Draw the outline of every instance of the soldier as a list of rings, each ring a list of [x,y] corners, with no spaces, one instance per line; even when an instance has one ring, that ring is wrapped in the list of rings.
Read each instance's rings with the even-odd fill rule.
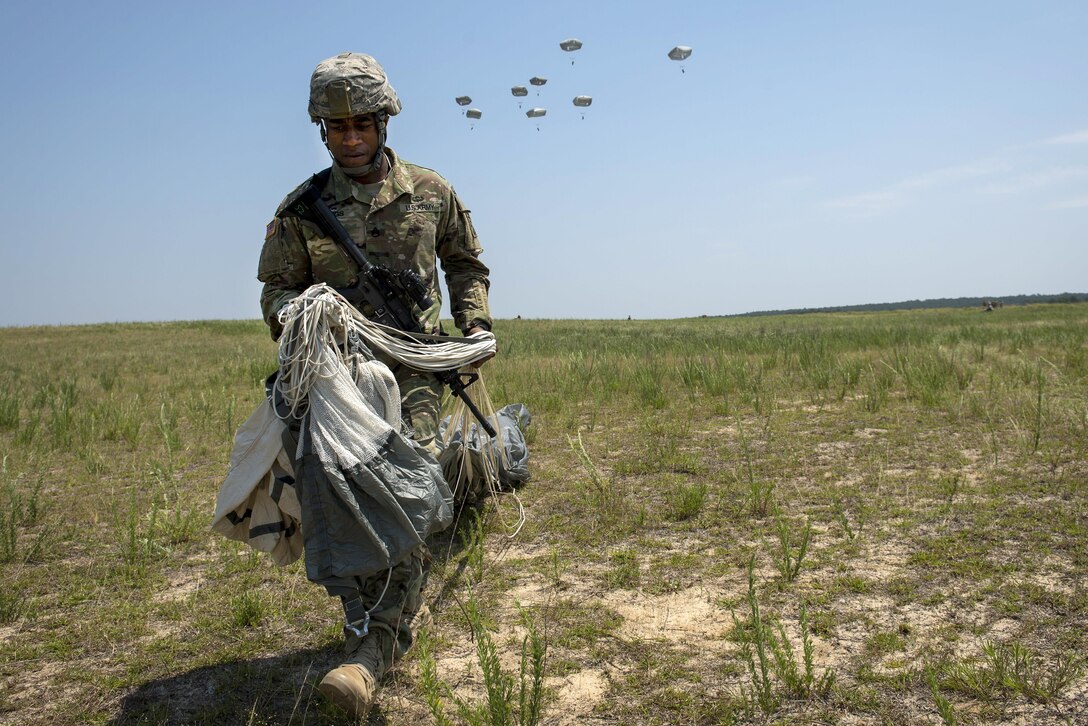
[[[488,302],[489,270],[479,259],[481,249],[468,212],[447,181],[432,170],[403,161],[386,144],[389,120],[403,107],[380,64],[368,55],[344,53],[319,63],[311,77],[309,114],[332,158],[332,172],[321,196],[371,261],[397,270],[414,268],[428,287],[433,306],[423,312],[420,325],[429,332],[438,332],[442,300],[436,267],[439,260],[449,291],[454,324],[465,334],[492,329]],[[368,711],[381,678],[412,645],[419,629],[430,623],[430,613],[421,596],[428,555],[421,547],[388,571],[352,578],[339,578],[317,582],[342,600],[345,610],[346,660],[326,675],[318,687],[323,695],[357,716]],[[262,312],[274,339],[283,331],[277,316],[283,306],[312,284],[323,282],[337,288],[354,284],[358,268],[335,243],[307,221],[276,218],[268,225],[257,278],[264,283],[261,299]],[[433,375],[412,370],[386,359],[396,376],[402,396],[402,413],[415,441],[437,454],[436,437],[442,386]]]

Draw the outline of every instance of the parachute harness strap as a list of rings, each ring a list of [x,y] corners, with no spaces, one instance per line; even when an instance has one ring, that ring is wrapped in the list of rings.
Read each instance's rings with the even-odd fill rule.
[[[375,122],[378,128],[378,144],[373,161],[369,169],[364,173],[370,173],[376,171],[381,171],[384,158],[384,150],[387,139],[387,130],[388,112],[384,110],[380,110],[374,113]]]
[[[361,592],[351,599],[342,596],[342,603],[345,613],[345,621],[344,630],[346,634],[362,638],[369,633],[370,612],[379,606],[388,590],[393,570],[392,566],[387,572],[387,578],[381,593],[370,608],[366,608],[363,601]]]

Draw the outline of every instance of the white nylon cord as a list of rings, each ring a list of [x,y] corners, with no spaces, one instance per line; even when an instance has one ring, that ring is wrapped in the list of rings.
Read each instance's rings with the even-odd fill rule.
[[[482,331],[465,338],[407,333],[370,321],[336,291],[323,282],[309,288],[281,309],[279,319],[284,329],[279,345],[280,374],[274,385],[289,407],[291,417],[301,418],[306,410],[307,395],[317,379],[329,377],[333,366],[330,357],[345,357],[349,354],[352,342],[361,342],[372,350],[377,350],[413,369],[434,372],[457,369],[493,355],[497,349],[493,333]]]
[[[491,446],[487,438],[478,431],[479,425],[462,400],[458,399],[454,403],[450,418],[450,423],[443,436],[443,445],[448,448],[456,436],[464,447],[475,438],[481,454],[479,459],[484,469],[482,473],[473,471],[473,461],[477,459],[464,451],[459,459],[456,471],[447,471],[447,481],[455,494],[468,485],[469,480],[482,476],[486,484],[488,494],[495,506],[495,510],[508,538],[515,538],[520,532],[526,521],[524,506],[516,491],[502,489],[498,473],[500,468],[508,468],[506,444],[500,440],[499,446]],[[478,408],[486,415],[502,437],[503,431],[481,375],[474,386]],[[500,506],[502,493],[508,493],[516,503],[517,515],[513,524],[508,521]]]
[[[395,378],[383,363],[365,359],[376,350],[413,369],[432,372],[460,369],[495,354],[497,347],[493,334],[485,331],[462,338],[423,334],[411,334],[370,321],[335,290],[323,283],[312,286],[282,308],[278,317],[284,329],[279,342],[279,372],[274,385],[290,409],[286,417],[301,418],[310,407],[310,390],[321,393],[314,399],[316,423],[328,422],[330,430],[313,441],[321,461],[335,461],[349,468],[359,457],[365,462],[378,453],[376,444],[387,425],[398,430],[400,410]],[[516,493],[511,492],[517,507],[517,517],[510,523],[501,511],[498,468],[506,455],[505,445],[500,441],[495,455],[486,440],[481,446],[485,482],[508,537],[516,537],[527,520],[523,505]],[[461,430],[463,443],[469,441],[470,426],[477,424],[460,397],[455,401],[444,443],[448,444],[454,431]],[[473,386],[479,409],[497,426],[498,419],[481,375]],[[455,491],[473,475],[468,454],[462,455],[454,481],[448,482]],[[356,385],[347,385],[349,378],[373,395],[366,396],[376,410],[366,411],[353,407]],[[351,450],[337,444],[347,435],[353,443]],[[318,446],[319,439],[328,443]]]

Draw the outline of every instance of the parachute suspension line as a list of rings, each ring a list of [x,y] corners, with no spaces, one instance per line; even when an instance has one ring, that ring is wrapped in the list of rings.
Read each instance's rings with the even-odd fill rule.
[[[379,351],[411,368],[427,372],[437,372],[464,368],[495,353],[497,349],[493,333],[482,331],[465,338],[423,334],[411,334],[370,321],[336,291],[323,283],[311,287],[283,307],[278,316],[284,327],[279,346],[280,373],[274,384],[290,410],[286,417],[302,418],[309,409],[309,391],[324,379],[335,379],[347,374],[358,379],[363,366],[374,365],[384,370],[389,379],[384,404],[385,422],[357,411],[350,412],[369,419],[362,425],[368,430],[378,430],[385,427],[400,428],[400,392],[387,367],[372,360],[374,351]],[[462,446],[474,436],[480,442],[487,493],[492,498],[508,537],[516,537],[527,520],[521,498],[513,493],[517,508],[517,518],[511,523],[505,519],[500,508],[498,466],[507,466],[506,450],[493,403],[480,376],[472,388],[480,411],[500,429],[500,439],[493,441],[481,433],[474,417],[460,398],[455,398],[449,426],[443,440],[446,445],[455,431],[460,429]],[[473,467],[467,450],[453,472],[444,472],[453,491],[467,483]],[[367,460],[377,454],[377,447],[364,442]],[[342,453],[341,459],[361,452]],[[330,456],[318,452],[322,462]]]
[[[318,379],[330,377],[337,358],[348,355],[361,347],[366,353],[377,350],[413,369],[434,373],[463,367],[494,354],[497,346],[493,334],[483,330],[466,338],[423,334],[412,334],[371,321],[328,285],[321,283],[311,287],[287,304],[279,313],[279,320],[284,326],[279,349],[280,374],[274,385],[289,407],[291,417],[300,418],[306,413],[307,394]]]
[[[279,342],[278,358],[280,372],[275,381],[274,387],[288,405],[290,418],[301,419],[308,410],[308,393],[320,378],[329,376],[334,364],[332,351],[338,349],[347,350],[347,328],[342,317],[338,320],[330,320],[328,315],[336,315],[339,311],[336,306],[326,306],[319,300],[313,300],[304,294],[283,307],[279,314],[279,321],[285,326]],[[337,337],[337,329],[341,335]]]
[[[500,469],[510,469],[505,442],[490,440],[481,434],[479,425],[462,400],[456,398],[450,413],[450,422],[442,436],[443,448],[447,449],[452,446],[462,446],[463,455],[450,458],[454,465],[445,467],[443,472],[456,500],[460,492],[475,478],[483,478],[486,484],[487,496],[491,499],[507,537],[514,538],[519,534],[527,519],[522,501],[513,489],[503,490],[499,476]],[[476,401],[479,408],[501,433],[501,429],[494,405],[484,384],[482,372],[474,371],[480,376],[474,385]],[[500,505],[504,498],[499,495],[506,493],[516,501],[517,515],[513,523],[508,522]],[[480,458],[473,457],[465,450],[470,442],[474,443],[481,453]],[[474,461],[478,462],[484,471],[475,471]]]

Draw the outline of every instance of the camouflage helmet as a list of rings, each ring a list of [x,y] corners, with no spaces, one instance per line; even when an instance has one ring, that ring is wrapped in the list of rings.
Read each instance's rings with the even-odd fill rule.
[[[373,57],[362,54],[346,52],[320,62],[311,77],[308,111],[312,121],[318,123],[320,119],[337,119],[384,111],[390,116],[398,114],[402,107],[396,92],[389,83],[384,69]]]

